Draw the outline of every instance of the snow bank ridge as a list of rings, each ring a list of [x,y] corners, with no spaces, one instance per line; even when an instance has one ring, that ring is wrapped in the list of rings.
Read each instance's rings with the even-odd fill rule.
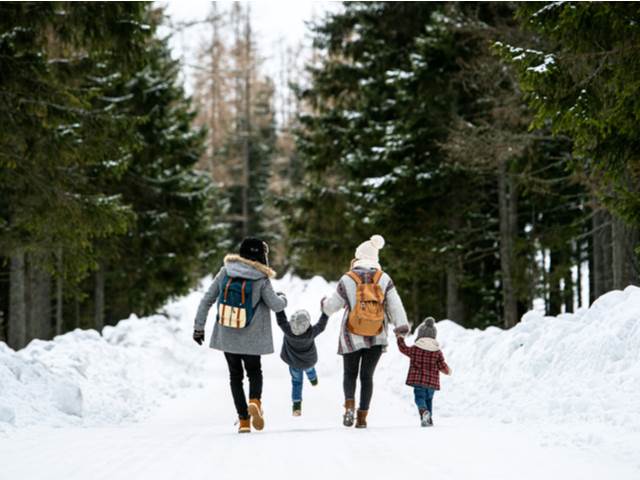
[[[623,291],[612,291],[599,298],[590,308],[552,318],[529,311],[518,325],[507,331],[492,327],[483,331],[465,329],[448,320],[438,322],[438,338],[455,375],[443,378],[442,389],[436,400],[436,410],[443,416],[480,415],[506,422],[535,421],[585,421],[605,423],[640,432],[640,420],[636,407],[640,396],[640,288],[630,286]],[[53,426],[111,424],[142,418],[163,398],[176,396],[181,389],[202,386],[208,348],[196,348],[191,339],[192,321],[203,290],[199,289],[165,307],[166,315],[157,315],[142,319],[133,316],[102,332],[77,330],[48,341],[34,341],[18,353],[0,342],[0,431],[32,425]],[[290,301],[289,314],[298,308],[307,308],[315,321],[319,312],[319,300],[335,286],[318,277],[307,281],[288,275],[274,282],[275,289],[286,292]],[[375,376],[381,386],[407,398],[407,408],[412,408],[411,391],[404,383],[408,366],[407,361],[392,343]],[[337,315],[331,319],[326,332],[318,338],[321,369],[341,369],[336,352],[339,319]],[[274,326],[276,346],[278,350],[281,337]],[[202,283],[205,289],[212,279],[208,278]],[[212,326],[207,325],[207,339]]]
[[[519,324],[507,331],[492,327],[482,331],[464,329],[452,322],[445,321],[438,323],[439,337],[448,361],[455,374],[444,382],[443,395],[451,414],[469,413],[497,418],[504,422],[518,422],[522,420],[596,422],[620,426],[638,432],[640,428],[640,417],[637,409],[640,398],[640,287],[630,286],[623,291],[611,291],[597,299],[590,308],[571,314],[562,314],[557,317],[548,317],[534,311],[526,313]]]
[[[182,388],[193,386],[204,349],[193,349],[190,337],[190,328],[178,319],[158,315],[142,319],[132,316],[113,327],[107,325],[100,336],[96,330],[76,330],[48,341],[34,340],[25,348],[17,352],[0,342],[0,430],[31,425],[110,424],[136,418],[148,412],[162,397],[173,397]]]

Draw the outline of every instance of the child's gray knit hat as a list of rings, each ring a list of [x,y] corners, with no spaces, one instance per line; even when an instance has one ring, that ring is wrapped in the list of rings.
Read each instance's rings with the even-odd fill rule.
[[[310,314],[305,310],[298,310],[291,316],[290,323],[291,329],[294,335],[300,335],[304,333],[309,329],[311,321]]]
[[[433,317],[427,317],[419,326],[416,331],[416,340],[426,337],[427,338],[431,338],[435,339],[437,335],[437,330],[435,326],[435,321]]]

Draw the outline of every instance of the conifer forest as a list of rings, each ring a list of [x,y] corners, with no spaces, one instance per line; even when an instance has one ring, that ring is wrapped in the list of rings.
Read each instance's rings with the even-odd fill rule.
[[[100,330],[134,313],[142,317],[155,312],[170,299],[186,293],[206,274],[215,274],[226,252],[236,252],[243,237],[259,237],[269,243],[271,265],[278,273],[335,280],[348,269],[356,245],[376,233],[385,236],[381,265],[393,278],[413,324],[428,315],[470,327],[512,327],[532,307],[556,315],[586,307],[606,291],[640,284],[640,2],[347,2],[318,16],[308,25],[310,42],[284,50],[277,75],[264,66],[269,53],[256,34],[250,3],[212,2],[209,15],[200,22],[208,37],[191,47],[197,60],[185,78],[185,60],[172,52],[170,39],[193,26],[169,20],[159,2],[0,2],[0,340],[17,351],[35,338],[47,340],[76,328]]]

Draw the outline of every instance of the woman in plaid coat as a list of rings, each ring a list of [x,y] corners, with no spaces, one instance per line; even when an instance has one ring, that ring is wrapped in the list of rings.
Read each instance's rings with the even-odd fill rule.
[[[399,335],[397,339],[399,349],[402,353],[410,358],[410,366],[407,378],[406,384],[414,388],[414,399],[419,411],[422,426],[432,426],[432,402],[435,391],[440,389],[439,372],[450,375],[451,371],[445,360],[438,343],[435,339],[437,333],[433,317],[429,317],[417,328],[416,340],[414,345],[409,348],[406,344],[403,336]]]

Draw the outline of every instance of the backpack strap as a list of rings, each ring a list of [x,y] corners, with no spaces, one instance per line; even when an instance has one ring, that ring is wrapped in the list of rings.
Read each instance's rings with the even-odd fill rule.
[[[352,271],[350,271],[345,274],[348,276],[358,285],[362,284],[363,282],[359,275]],[[383,274],[382,270],[376,270],[376,272],[372,278],[372,282],[373,284],[377,284],[380,280]]]
[[[349,271],[345,274],[348,276],[357,284],[355,285],[359,285],[363,283],[359,275],[352,271]]]
[[[227,277],[228,279],[224,291],[224,300],[226,303],[228,295],[228,291],[233,279],[231,277]]]
[[[247,281],[245,280],[244,279],[242,283],[241,296],[241,301],[242,305],[245,305],[245,290]]]

